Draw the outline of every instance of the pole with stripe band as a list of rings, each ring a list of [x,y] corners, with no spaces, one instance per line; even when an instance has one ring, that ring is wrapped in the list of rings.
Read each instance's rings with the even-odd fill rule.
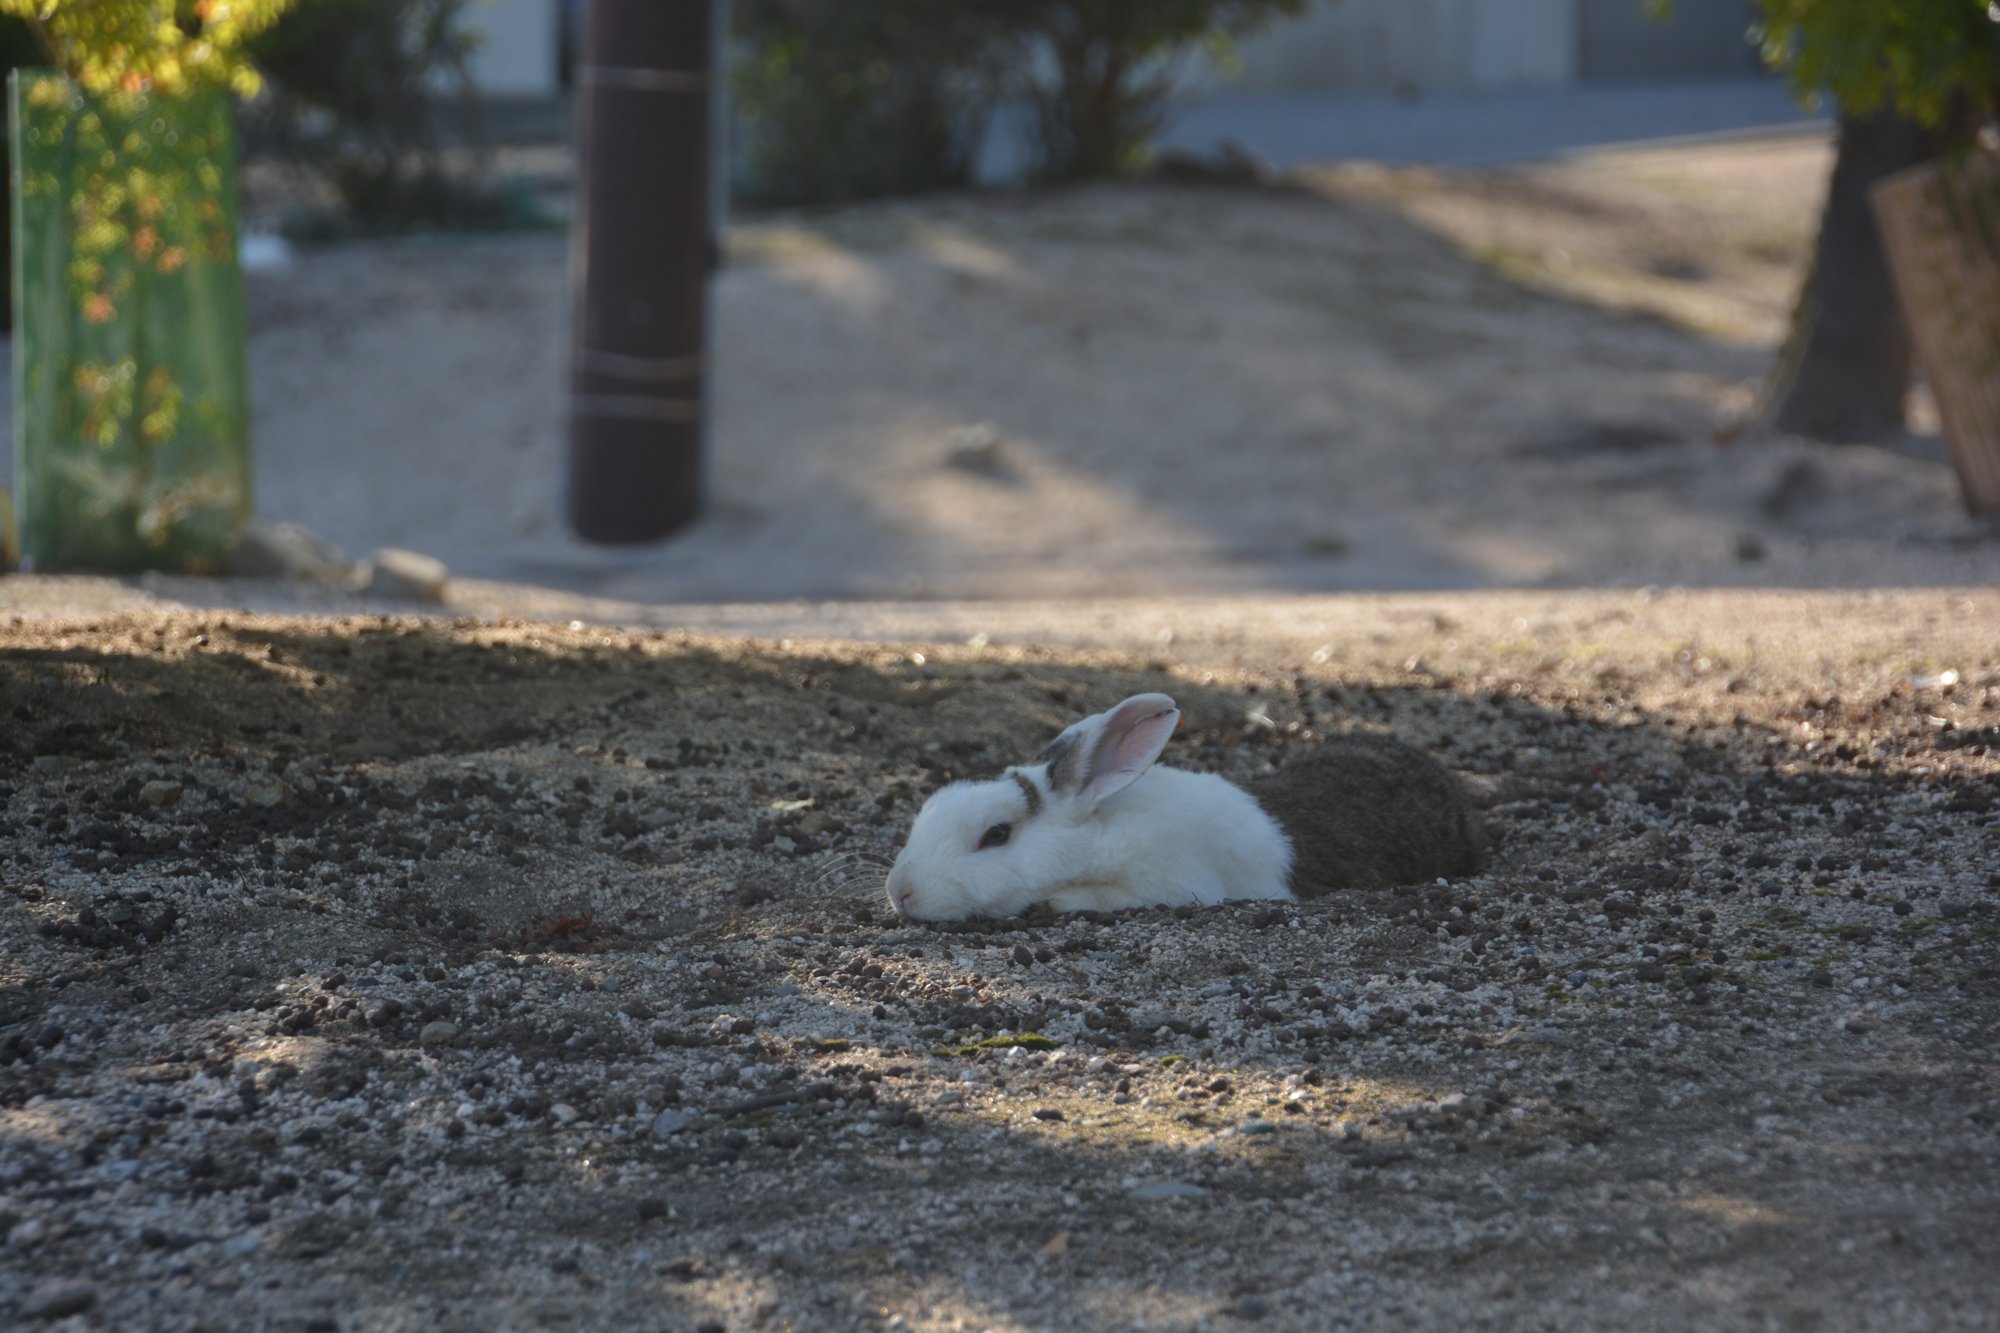
[[[580,537],[599,544],[632,544],[664,539],[699,516],[704,488],[707,286],[715,247],[709,191],[717,0],[587,0],[581,66],[576,70],[579,204],[571,241],[572,338],[568,495],[569,522]]]

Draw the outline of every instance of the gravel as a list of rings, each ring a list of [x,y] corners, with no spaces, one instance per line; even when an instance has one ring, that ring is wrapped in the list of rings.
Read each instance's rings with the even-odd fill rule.
[[[108,1327],[432,1327],[440,1309],[470,1326],[773,1327],[1409,1327],[1974,1327],[1992,1312],[2000,1085],[1990,1054],[2000,1012],[2000,658],[1921,614],[1837,660],[1728,652],[1651,621],[1639,598],[1623,622],[1485,633],[1411,609],[1407,626],[1328,654],[1222,664],[1005,647],[767,644],[581,627],[183,614],[0,625],[0,1033],[0,1321],[51,1318],[57,1290]],[[1481,791],[1497,838],[1492,865],[1466,880],[1289,903],[912,926],[884,910],[879,868],[930,787],[1022,757],[1073,716],[1142,688],[1167,688],[1188,712],[1175,760],[1247,778],[1332,730],[1389,728],[1440,753]],[[247,802],[252,778],[284,785],[289,801]]]

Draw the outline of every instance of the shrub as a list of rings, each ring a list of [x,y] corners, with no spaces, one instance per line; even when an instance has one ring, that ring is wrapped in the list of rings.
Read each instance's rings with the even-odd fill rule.
[[[1052,73],[1027,80],[1026,92],[1034,110],[1038,151],[1044,176],[1065,180],[1112,175],[1138,165],[1167,116],[1172,95],[1186,60],[1199,53],[1224,56],[1237,38],[1305,9],[1308,0],[1024,0],[1014,9],[1023,28],[1049,54]]]
[[[742,197],[755,204],[796,205],[961,186],[967,182],[1015,45],[1002,5],[984,0],[739,0],[734,6],[736,48],[730,69]]]
[[[455,180],[446,170],[447,115],[453,111],[477,133],[477,103],[467,61],[476,39],[462,24],[470,0],[300,0],[286,21],[257,38],[249,49],[270,84],[270,95],[251,111],[250,131],[325,177],[335,190],[352,225],[368,232],[412,227],[485,225],[501,220],[507,206],[502,197]]]
[[[1306,8],[1310,0],[871,0],[740,0],[735,7],[738,50],[732,73],[746,199],[760,203],[808,203],[966,184],[994,107],[1007,98],[1025,102],[1032,111],[1034,174],[1059,181],[1115,174],[1137,165],[1166,117],[1179,75],[1195,55],[1226,53],[1234,39]]]

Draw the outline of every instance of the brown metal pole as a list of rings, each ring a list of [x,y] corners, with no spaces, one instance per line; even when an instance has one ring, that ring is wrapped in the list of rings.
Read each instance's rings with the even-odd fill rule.
[[[610,545],[661,540],[694,519],[702,506],[707,278],[712,250],[710,201],[711,93],[715,6],[711,0],[586,0],[582,61],[576,72],[580,202],[572,233],[573,335],[568,509],[571,526],[586,540]]]

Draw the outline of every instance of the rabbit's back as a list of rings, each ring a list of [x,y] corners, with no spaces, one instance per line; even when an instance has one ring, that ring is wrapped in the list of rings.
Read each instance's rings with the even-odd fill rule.
[[[1332,890],[1410,884],[1477,871],[1485,852],[1483,824],[1463,783],[1431,755],[1388,736],[1355,735],[1330,739],[1248,788],[1264,810],[1278,822],[1293,843],[1292,891],[1302,898]]]

